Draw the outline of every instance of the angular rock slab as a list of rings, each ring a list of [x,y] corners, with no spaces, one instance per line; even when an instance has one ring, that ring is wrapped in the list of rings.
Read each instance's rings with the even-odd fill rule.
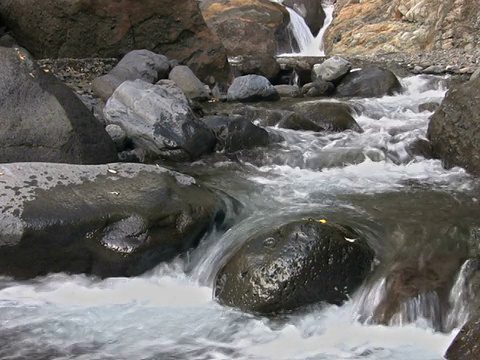
[[[83,164],[96,164],[117,161],[117,153],[113,142],[103,127],[71,89],[50,73],[43,71],[30,56],[28,52],[21,48],[0,48],[0,163],[26,161],[36,161]]]
[[[465,324],[457,335],[454,340],[445,353],[445,359],[450,360],[474,360],[480,358],[480,319],[478,315],[476,315]]]
[[[284,224],[276,228],[251,236],[244,244],[227,262],[217,274],[215,286],[215,297],[223,304],[239,308],[245,311],[263,314],[277,313],[295,309],[301,306],[323,301],[334,304],[341,304],[359,286],[370,271],[374,255],[366,240],[352,230],[323,220],[303,219]]]
[[[105,116],[108,122],[122,127],[136,146],[145,150],[152,156],[174,161],[180,161],[195,160],[204,153],[212,151],[215,145],[215,136],[193,113],[183,92],[170,81],[163,81],[162,85],[153,85],[140,80],[133,81],[126,81],[120,85],[108,101],[104,110]]]
[[[30,278],[52,272],[85,273],[103,277],[137,275],[197,245],[204,234],[217,222],[222,222],[224,215],[223,202],[210,191],[196,184],[194,178],[152,165],[117,163],[91,166],[42,163],[14,163],[0,165],[0,209],[0,274],[20,278]]]

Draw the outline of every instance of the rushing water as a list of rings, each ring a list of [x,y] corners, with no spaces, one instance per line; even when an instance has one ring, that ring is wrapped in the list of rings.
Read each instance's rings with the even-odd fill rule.
[[[348,359],[439,360],[468,314],[462,299],[462,275],[457,279],[450,314],[450,329],[445,333],[435,331],[430,321],[421,314],[412,321],[395,321],[389,326],[377,325],[364,319],[383,296],[381,269],[377,280],[367,284],[343,306],[318,305],[274,319],[259,317],[221,306],[212,299],[212,284],[215,273],[231,252],[251,233],[299,216],[321,216],[348,223],[370,234],[381,264],[388,261],[389,257],[406,249],[410,257],[467,240],[449,234],[458,234],[478,218],[478,200],[470,194],[476,183],[461,169],[444,170],[438,160],[427,160],[409,151],[409,144],[425,136],[430,111],[419,111],[419,104],[440,102],[446,92],[440,79],[413,77],[403,81],[408,90],[405,94],[391,97],[351,100],[358,113],[355,117],[365,132],[322,133],[303,132],[269,128],[270,132],[280,132],[285,139],[277,148],[262,152],[262,157],[257,164],[227,160],[206,166],[208,162],[200,161],[187,169],[208,185],[231,195],[244,205],[244,211],[232,219],[234,226],[225,233],[210,234],[188,257],[163,264],[143,276],[135,278],[114,278],[101,280],[81,275],[55,274],[30,281],[20,282],[0,279],[0,358],[4,360],[77,359],[170,359],[329,360]]]
[[[330,25],[333,19],[334,5],[332,1],[323,1],[322,4],[325,14],[324,24],[316,36],[313,36],[303,17],[294,10],[286,6],[286,8],[290,15],[290,22],[288,27],[297,43],[300,51],[298,53],[282,54],[282,56],[324,56],[325,54],[323,41],[326,30]]]

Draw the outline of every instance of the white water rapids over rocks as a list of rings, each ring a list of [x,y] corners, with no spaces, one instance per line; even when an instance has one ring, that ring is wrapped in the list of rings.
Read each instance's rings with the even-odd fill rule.
[[[455,217],[462,206],[471,207],[477,201],[469,195],[475,181],[461,169],[444,170],[438,160],[429,160],[409,154],[406,148],[414,139],[425,136],[430,112],[418,110],[420,104],[441,101],[446,90],[427,78],[415,77],[403,80],[408,89],[406,94],[378,99],[351,100],[358,110],[357,120],[366,132],[320,133],[279,130],[286,139],[281,148],[266,153],[262,166],[227,161],[206,167],[201,161],[197,163],[200,180],[237,198],[246,207],[241,220],[225,233],[212,234],[185,259],[177,259],[137,278],[94,279],[81,275],[56,274],[30,281],[20,282],[0,279],[0,360],[76,359],[81,360],[175,360],[179,359],[198,360],[337,360],[342,359],[439,360],[465,319],[465,309],[455,305],[452,314],[457,318],[456,329],[446,333],[435,332],[423,318],[412,323],[384,326],[358,322],[360,307],[374,303],[381,294],[368,288],[359,289],[358,295],[341,307],[320,304],[273,320],[244,313],[220,305],[212,299],[212,282],[219,265],[249,234],[295,216],[306,214],[321,216],[341,213],[361,219],[369,211],[376,215],[368,219],[372,223],[390,219],[395,222],[415,217],[416,208],[429,205],[427,199],[440,202],[421,214],[420,223],[433,224],[438,217],[443,222]],[[402,242],[393,236],[379,245],[389,249]],[[392,219],[383,214],[388,208],[399,209],[399,216]],[[395,203],[388,202],[388,196],[394,196]]]

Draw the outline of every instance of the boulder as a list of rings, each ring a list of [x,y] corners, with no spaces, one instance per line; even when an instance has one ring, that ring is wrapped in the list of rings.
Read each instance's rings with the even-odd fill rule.
[[[117,151],[121,152],[121,151],[125,150],[128,140],[126,132],[119,126],[114,124],[108,124],[105,129],[109,135],[112,139],[116,147]]]
[[[447,350],[444,357],[448,360],[474,360],[480,358],[480,316],[475,315],[465,324],[457,335],[452,343]]]
[[[262,54],[266,56],[273,56],[277,54],[278,46],[278,42],[282,41],[281,36],[282,32],[287,26],[289,22],[289,15],[285,8],[279,4],[266,0],[231,0],[227,2],[220,0],[204,0],[200,2],[200,8],[207,24],[220,39],[225,47],[229,56],[248,55],[255,55]]]
[[[123,128],[136,147],[144,149],[152,158],[158,157],[174,161],[189,161],[197,159],[203,154],[212,151],[215,145],[215,138],[213,133],[194,115],[184,94],[173,82],[164,80],[163,84],[152,85],[141,80],[132,81],[127,81],[121,84],[107,102],[104,111],[106,119],[109,123],[116,124]]]
[[[363,132],[363,130],[353,117],[349,106],[345,104],[337,102],[317,101],[305,101],[292,106],[292,109],[298,117],[304,118],[320,127],[324,130],[340,132],[338,131],[352,130],[358,132]],[[303,129],[307,131],[311,129]]]
[[[10,48],[0,47],[0,120],[0,163],[30,161],[57,162],[81,164],[95,164],[112,162],[117,160],[117,153],[113,142],[103,127],[71,89],[50,73],[43,71],[23,48]]]
[[[270,55],[266,54],[256,54],[254,55],[241,55],[230,58],[230,64],[235,76],[239,76],[252,74],[261,75],[272,81],[276,79],[280,71],[280,66],[274,57]]]
[[[92,1],[88,0],[1,0],[0,11],[7,25],[12,31],[19,44],[23,45],[37,58],[60,58],[119,57],[135,49],[146,49],[166,56],[190,67],[199,78],[208,84],[218,82],[226,85],[231,82],[232,76],[227,60],[225,49],[219,40],[206,25],[195,0],[166,0],[160,2],[156,0],[125,0],[121,1],[107,0]]]
[[[228,101],[250,102],[261,101],[274,101],[280,98],[276,89],[265,77],[258,75],[246,75],[235,78],[227,93],[227,97]]]
[[[368,66],[360,70],[348,73],[341,81],[337,87],[335,93],[336,96],[341,97],[381,97],[387,95],[393,95],[402,91],[402,86],[394,73],[388,70],[374,66]]]
[[[188,98],[194,101],[207,101],[210,97],[205,88],[205,86],[198,78],[189,67],[180,65],[173,68],[170,73],[168,77],[171,80],[183,91]]]
[[[310,97],[314,97],[327,96],[333,94],[335,87],[333,83],[317,78],[313,82],[305,84],[302,88],[302,92],[305,96]]]
[[[101,98],[105,103],[118,86],[123,82],[128,80],[133,81],[139,79],[153,84],[160,79],[167,78],[170,68],[169,61],[167,57],[163,55],[157,54],[148,50],[133,50],[125,55],[115,67],[107,74],[99,77],[93,80],[92,85],[93,96]]]
[[[337,56],[333,56],[320,64],[314,64],[312,70],[312,81],[314,81],[318,78],[324,81],[331,82],[335,82],[339,80],[348,73],[351,69],[351,63],[347,60],[341,57]]]
[[[322,27],[325,19],[325,13],[323,9],[321,0],[283,0],[282,4],[291,8],[304,18],[305,22],[311,31],[314,38],[318,33]]]
[[[478,132],[478,124],[480,120],[480,77],[466,83],[451,88],[447,93],[440,106],[430,118],[427,134],[427,136],[431,143],[435,157],[442,159],[444,165],[448,168],[455,166],[463,167],[472,174],[476,175],[480,175],[480,135]]]
[[[241,116],[206,116],[201,119],[207,126],[215,132],[218,141],[219,149],[230,153],[231,152],[258,147],[267,146],[269,143],[269,136],[266,130],[253,124],[247,119]]]
[[[276,85],[274,86],[278,93],[280,97],[281,97],[293,98],[302,97],[302,95],[298,86],[296,85]]]
[[[363,281],[371,269],[374,254],[367,241],[353,230],[324,220],[303,219],[287,223],[267,231],[256,234],[247,239],[243,246],[235,252],[217,274],[215,282],[215,297],[223,304],[236,307],[246,311],[263,314],[269,314],[292,310],[302,306],[318,302],[341,304]]]
[[[207,189],[195,183],[193,178],[157,166],[138,164],[114,163],[106,165],[79,165],[40,163],[14,163],[0,165],[0,179],[3,195],[0,199],[0,205],[3,210],[0,214],[0,274],[21,279],[31,278],[54,272],[81,273],[96,275],[101,277],[138,275],[162,262],[167,261],[197,245],[204,234],[225,216],[223,201]]]

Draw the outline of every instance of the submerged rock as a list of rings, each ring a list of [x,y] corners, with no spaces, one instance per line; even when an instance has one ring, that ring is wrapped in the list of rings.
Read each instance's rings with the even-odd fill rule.
[[[0,198],[0,206],[3,210],[0,214],[0,274],[20,278],[31,278],[53,272],[84,273],[105,277],[137,275],[196,246],[204,234],[217,222],[222,222],[224,215],[223,202],[210,191],[195,183],[194,178],[159,167],[139,164],[114,163],[107,165],[78,165],[35,163],[14,163],[0,166],[0,182],[3,194]]]
[[[349,228],[321,220],[305,219],[290,222],[252,236],[232,256],[218,273],[215,282],[215,297],[223,304],[236,307],[249,312],[268,314],[297,309],[301,306],[323,301],[334,304],[341,304],[359,286],[370,271],[374,255],[366,240]]]

